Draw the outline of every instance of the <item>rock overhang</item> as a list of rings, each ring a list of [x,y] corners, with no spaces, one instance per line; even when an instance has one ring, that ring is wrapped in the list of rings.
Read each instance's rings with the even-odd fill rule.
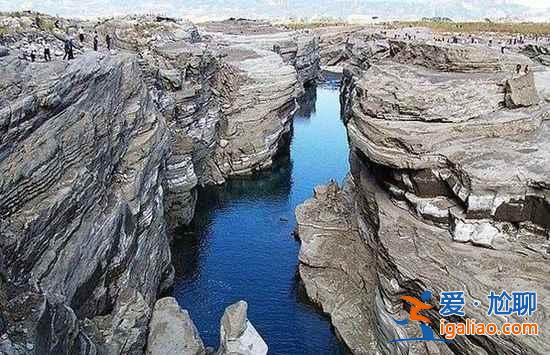
[[[450,45],[422,45],[415,46],[407,44],[391,58],[374,62],[354,81],[347,125],[348,133],[353,146],[377,164],[400,170],[435,170],[467,210],[472,209],[471,215],[480,214],[476,201],[491,199],[491,207],[486,206],[485,216],[494,215],[502,203],[523,200],[525,205],[531,205],[530,198],[548,202],[547,193],[540,183],[550,176],[550,167],[546,163],[550,157],[547,141],[548,123],[550,104],[538,99],[532,74],[514,74],[496,66],[488,70],[485,66],[478,72],[472,72],[474,66],[469,62],[467,71],[457,71],[449,67],[442,68],[437,65],[416,62],[419,58],[426,60],[426,52],[443,51],[454,54],[447,57],[463,60],[473,53],[485,53],[478,48],[458,52]],[[519,97],[525,104],[508,108],[505,101],[507,83],[514,80],[522,80],[518,90],[529,87],[527,94],[521,92]],[[533,98],[522,99],[522,95],[532,95]]]

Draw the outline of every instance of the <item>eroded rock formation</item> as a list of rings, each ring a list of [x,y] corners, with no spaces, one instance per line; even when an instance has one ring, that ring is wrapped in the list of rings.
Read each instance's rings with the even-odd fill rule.
[[[546,74],[543,68],[519,55],[503,55],[484,47],[389,40],[370,43],[363,49],[355,48],[364,57],[351,61],[345,72],[342,101],[351,150],[351,173],[342,191],[333,185],[316,190],[316,197],[297,209],[298,233],[303,242],[300,254],[300,273],[309,296],[330,314],[337,331],[354,353],[417,354],[474,353],[525,354],[544,354],[550,351],[548,341],[548,281],[550,270],[547,260],[550,212],[549,171],[550,151],[547,147],[550,127],[548,102],[539,99],[547,90],[537,78]],[[466,316],[480,322],[531,321],[540,323],[540,336],[459,336],[451,343],[388,344],[391,339],[420,336],[419,330],[411,326],[401,327],[394,321],[407,318],[400,295],[419,296],[425,289],[434,292],[433,308],[428,314],[435,332],[439,334],[439,296],[442,291],[463,290],[469,303],[477,299],[482,306],[465,305]],[[487,316],[488,295],[491,290],[534,291],[538,292],[538,310],[530,319],[512,315],[506,319]],[[529,65],[533,74],[514,74],[516,64]],[[386,47],[386,52],[372,49]]]
[[[297,233],[302,244],[299,257],[299,274],[310,299],[326,313],[330,314],[332,322],[338,335],[353,352],[359,354],[371,354],[376,352],[376,334],[374,330],[374,313],[370,303],[374,296],[375,274],[370,266],[369,249],[359,234],[357,223],[353,210],[352,190],[348,184],[344,193],[336,183],[332,182],[326,186],[315,187],[314,197],[298,207],[296,211],[297,223]]]
[[[265,355],[268,351],[268,347],[247,317],[247,310],[248,306],[245,301],[240,301],[227,307],[221,320],[220,333],[220,347],[217,354],[222,355]]]
[[[151,322],[146,355],[201,355],[209,353],[221,355],[267,355],[268,347],[247,317],[247,303],[243,300],[227,307],[220,322],[220,341],[219,348],[216,352],[205,348],[198,332],[186,310],[182,310],[174,298],[169,297],[158,300],[155,305]]]
[[[196,328],[191,319],[187,310],[182,310],[175,299],[170,297],[160,299],[156,303],[152,315],[146,353],[148,355],[201,355],[206,353],[205,348]]]
[[[314,80],[316,66],[302,71],[300,63],[317,61],[317,49],[300,52],[291,60],[253,43],[219,43],[209,36],[205,41],[196,27],[188,22],[155,17],[125,17],[96,22],[65,20],[30,13],[14,17],[1,15],[0,21],[12,24],[0,43],[4,48],[0,63],[0,351],[10,354],[110,354],[114,353],[143,354],[151,311],[160,291],[172,285],[173,272],[170,257],[168,228],[189,223],[194,213],[197,185],[221,183],[231,176],[250,173],[269,166],[288,132],[297,94],[306,80]],[[76,60],[63,62],[56,56],[63,40],[81,31],[86,39],[81,43],[74,38]],[[112,36],[114,49],[107,51],[103,44],[97,53],[91,49],[91,40],[96,30],[102,40],[107,33]],[[39,55],[44,47],[51,47],[53,60],[45,63]],[[36,51],[38,59],[32,64],[29,59],[29,51]]]
[[[542,64],[548,66],[550,66],[550,48],[547,47],[549,46],[534,44],[529,44],[523,49],[524,53],[533,59],[538,61]]]
[[[2,78],[2,108],[0,112],[2,135],[0,174],[2,266],[8,280],[8,307],[14,302],[31,302],[27,306],[37,314],[35,321],[54,322],[57,316],[83,319],[102,315],[114,306],[123,289],[135,289],[148,304],[152,303],[170,269],[170,257],[165,230],[162,180],[164,171],[163,164],[169,136],[166,124],[156,109],[142,80],[142,74],[134,57],[121,54],[117,56],[90,55],[82,57],[69,64],[56,63],[39,70],[25,61],[9,56],[2,61]],[[25,336],[35,335],[37,353],[51,353],[59,345],[51,339],[61,338],[69,344],[71,339],[55,332],[67,330],[56,327],[39,327],[36,334],[29,328]],[[34,292],[39,294],[45,306],[35,309],[32,305]],[[60,309],[49,311],[47,305],[53,300],[63,311],[62,315],[55,313]],[[29,290],[18,293],[24,285],[29,285]],[[18,295],[10,294],[10,284]],[[72,339],[79,335],[76,327]],[[69,346],[60,351],[71,351]]]

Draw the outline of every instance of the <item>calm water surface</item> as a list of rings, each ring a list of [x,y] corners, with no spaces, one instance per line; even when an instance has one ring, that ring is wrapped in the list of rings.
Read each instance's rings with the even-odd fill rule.
[[[295,225],[294,208],[312,195],[313,187],[333,179],[341,182],[348,171],[348,150],[345,129],[340,119],[338,91],[333,83],[310,89],[301,102],[302,107],[295,116],[290,150],[274,170],[267,174],[246,180],[232,181],[220,188],[201,190],[196,217],[189,229],[180,233],[180,239],[175,243],[173,259],[178,273],[173,293],[182,307],[188,309],[206,345],[218,347],[219,322],[226,306],[244,298],[249,304],[248,317],[268,344],[270,354],[344,354],[345,350],[332,331],[329,320],[306,302],[300,294],[296,276],[298,259],[299,244],[292,235]]]

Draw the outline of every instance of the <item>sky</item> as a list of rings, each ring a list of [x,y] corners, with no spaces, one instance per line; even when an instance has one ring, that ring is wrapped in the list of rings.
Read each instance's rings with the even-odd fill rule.
[[[131,13],[156,13],[193,19],[217,19],[230,17],[265,18],[298,17],[320,17],[324,16],[344,18],[357,15],[362,16],[375,16],[385,19],[410,19],[435,16],[446,17],[459,20],[491,18],[515,17],[536,18],[540,21],[550,21],[550,0],[397,0],[158,0],[154,1],[148,0],[0,0],[0,11],[33,10],[68,17],[91,17],[121,15]]]
[[[543,8],[548,8],[550,7],[549,2],[549,0],[517,0],[512,2],[516,3],[534,8],[545,9]]]

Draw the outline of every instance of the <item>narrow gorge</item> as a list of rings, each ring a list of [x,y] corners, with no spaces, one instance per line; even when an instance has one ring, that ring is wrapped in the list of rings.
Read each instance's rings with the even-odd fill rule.
[[[157,298],[173,285],[174,271],[169,247],[177,227],[189,224],[195,214],[198,186],[224,184],[228,178],[251,174],[272,167],[274,158],[287,143],[297,98],[304,93],[304,87],[317,79],[320,67],[317,36],[270,29],[268,35],[233,35],[199,30],[191,23],[156,17],[127,17],[95,22],[56,19],[31,13],[0,18],[13,30],[2,36],[0,98],[0,124],[2,135],[0,150],[0,233],[1,307],[0,330],[2,334],[1,351],[9,354],[144,353],[151,316],[155,319]],[[89,37],[111,33],[116,50],[93,51],[90,41],[77,44],[75,61],[33,62],[21,56],[30,42],[45,43],[57,57],[63,46],[63,32],[79,27]],[[239,306],[235,312],[246,317],[246,310]],[[229,345],[222,341],[219,352]]]

